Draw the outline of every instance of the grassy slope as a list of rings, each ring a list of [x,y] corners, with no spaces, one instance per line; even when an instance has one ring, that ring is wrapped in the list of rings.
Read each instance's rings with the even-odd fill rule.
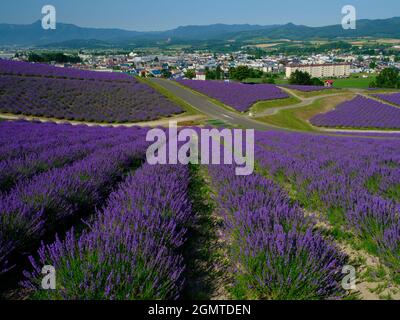
[[[335,79],[334,82],[334,87],[337,88],[369,88],[370,83],[375,79],[375,77],[361,78],[349,77],[351,78],[339,79]]]
[[[257,120],[270,124],[291,129],[303,131],[317,131],[314,127],[308,123],[308,120],[320,113],[325,113],[332,109],[339,104],[345,101],[352,99],[355,96],[351,94],[347,94],[342,96],[338,96],[328,97],[317,100],[311,105],[295,109],[282,110],[274,115],[258,118]]]
[[[260,113],[266,110],[267,109],[278,107],[283,107],[296,104],[302,102],[297,98],[292,96],[292,97],[287,98],[283,99],[272,100],[268,101],[264,101],[258,102],[255,104],[250,108],[250,112],[255,113],[255,114]]]
[[[336,94],[341,92],[340,89],[333,88],[331,89],[326,89],[319,91],[306,92],[297,90],[290,89],[292,90],[299,96],[303,98],[309,98],[319,96],[321,95]]]
[[[176,96],[166,89],[152,82],[145,78],[143,78],[137,77],[138,80],[150,86],[162,94],[166,97],[171,101],[183,108],[185,111],[185,115],[193,115],[202,114],[198,110],[194,108],[189,104],[185,101]],[[177,116],[181,116],[183,114],[181,114]]]

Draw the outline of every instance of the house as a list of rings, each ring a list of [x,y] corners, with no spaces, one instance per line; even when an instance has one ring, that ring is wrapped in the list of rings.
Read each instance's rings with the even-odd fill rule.
[[[325,80],[324,83],[325,87],[329,87],[329,88],[333,87],[334,81],[332,80]]]
[[[155,77],[161,77],[162,75],[162,73],[160,69],[152,69],[151,71],[150,69],[150,74]]]
[[[206,74],[203,72],[198,72],[197,71],[195,80],[199,80],[204,81],[206,80]]]

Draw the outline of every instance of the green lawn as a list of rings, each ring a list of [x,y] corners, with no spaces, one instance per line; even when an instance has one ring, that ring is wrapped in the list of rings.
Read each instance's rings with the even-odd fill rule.
[[[307,92],[296,90],[291,89],[292,90],[299,96],[303,98],[309,98],[324,95],[334,94],[341,93],[341,90],[337,88],[328,88],[323,90],[317,91],[313,91]],[[291,88],[287,88],[289,89]]]
[[[262,79],[260,78],[249,78],[242,81],[245,83],[262,83]],[[280,76],[280,77],[273,79],[275,80],[275,84],[288,84],[288,80],[283,77]]]
[[[353,77],[348,78],[344,79],[335,79],[334,82],[334,87],[337,88],[360,88],[364,89],[369,88],[370,83],[376,78],[374,76],[370,76],[367,78],[363,78],[360,76],[359,78]]]
[[[257,118],[257,120],[263,122],[277,126],[301,131],[306,131],[310,132],[316,130],[312,125],[308,123],[308,120],[318,114],[327,112],[339,104],[345,101],[351,100],[355,95],[348,94],[344,95],[328,97],[317,100],[312,104],[304,107],[293,109],[281,110],[276,114],[269,116]]]
[[[250,112],[254,113],[255,114],[261,113],[266,110],[272,108],[279,107],[283,107],[296,104],[300,102],[302,102],[297,98],[292,96],[292,97],[287,98],[283,99],[279,99],[266,101],[262,101],[258,102],[255,104],[250,108]]]

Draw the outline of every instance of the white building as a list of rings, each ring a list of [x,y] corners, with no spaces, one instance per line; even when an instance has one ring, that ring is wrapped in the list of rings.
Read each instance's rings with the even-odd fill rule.
[[[348,77],[350,74],[350,69],[351,65],[346,63],[342,63],[338,64],[306,64],[300,65],[296,64],[290,65],[286,67],[286,77],[289,78],[294,72],[298,70],[300,71],[309,73],[313,77],[319,78],[340,77]]]
[[[195,80],[199,80],[204,81],[206,80],[206,74],[203,72],[198,72],[197,71]]]

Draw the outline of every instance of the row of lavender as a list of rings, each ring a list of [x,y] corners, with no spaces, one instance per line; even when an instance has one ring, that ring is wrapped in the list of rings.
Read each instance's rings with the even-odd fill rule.
[[[0,75],[0,112],[56,118],[61,119],[97,122],[130,122],[152,120],[184,112],[181,108],[173,103],[149,86],[134,79],[126,83],[122,82],[111,82],[70,79],[63,79],[23,77]]]
[[[400,93],[392,93],[390,94],[375,94],[374,96],[378,98],[393,104],[400,106]]]
[[[0,153],[4,160],[0,161],[0,192],[4,192],[8,191],[18,183],[40,173],[45,172],[54,168],[60,168],[84,158],[89,155],[98,150],[110,148],[114,145],[117,137],[117,131],[106,134],[107,131],[101,130],[92,130],[87,132],[83,131],[80,135],[69,135],[55,138],[45,139],[40,142],[29,143],[29,148],[32,152],[27,152],[27,148],[13,144],[4,147]],[[13,153],[16,157],[12,157]]]
[[[297,204],[292,202],[286,193],[274,183],[257,174],[246,177],[235,176],[234,168],[228,166],[210,166],[209,171],[212,178],[213,187],[217,194],[217,201],[226,226],[226,241],[230,244],[229,257],[231,263],[234,282],[232,292],[235,297],[241,299],[269,299],[286,300],[334,299],[342,297],[346,294],[341,286],[341,271],[346,262],[346,258],[332,242],[323,238],[320,234],[314,231],[314,223],[312,218],[306,218],[303,212]]]
[[[14,266],[16,262],[21,261],[22,255],[33,248],[35,243],[44,237],[53,234],[65,223],[83,218],[100,205],[117,181],[121,179],[127,169],[133,166],[144,157],[147,144],[145,140],[146,130],[138,128],[126,129],[114,129],[113,134],[106,136],[111,133],[110,129],[75,127],[72,132],[67,129],[68,134],[79,136],[82,132],[84,141],[87,131],[93,131],[92,139],[88,137],[89,141],[87,149],[83,148],[84,154],[78,152],[77,161],[65,162],[61,164],[51,163],[47,167],[39,169],[37,173],[33,172],[34,163],[24,176],[23,168],[18,169],[18,163],[14,169],[22,171],[22,176],[17,176],[15,183],[8,192],[3,192],[0,196],[0,271],[6,271]],[[38,142],[32,144],[31,149],[19,157],[16,153],[21,147],[7,149],[14,151],[8,154],[23,162],[25,159],[46,160],[57,141],[51,136],[37,135]],[[27,137],[39,127],[46,133],[46,127],[52,130],[51,125],[33,124],[26,123],[22,126],[17,123],[16,125]],[[3,146],[8,147],[12,146],[12,137],[9,136],[10,142],[3,142]],[[13,131],[6,128],[14,124],[3,123],[8,133]],[[1,171],[1,176],[7,176],[8,172]],[[58,126],[59,131],[69,126]],[[8,170],[6,165],[3,170]]]
[[[181,80],[180,80],[178,80],[178,83],[218,100],[227,105],[232,107],[238,111],[243,112],[249,110],[252,105],[259,101],[288,98],[290,96],[276,86],[269,84],[259,84],[253,85],[234,82],[212,81]]]
[[[192,220],[191,207],[188,197],[189,172],[187,166],[154,166],[144,165],[141,169],[127,178],[111,196],[105,209],[98,213],[95,220],[79,237],[75,237],[74,230],[71,230],[64,241],[57,240],[51,245],[43,246],[39,251],[39,260],[31,259],[34,271],[25,273],[27,279],[23,284],[30,290],[31,298],[38,299],[114,299],[122,300],[161,299],[176,299],[180,296],[183,286],[184,260],[179,250],[186,240],[186,228]],[[42,265],[53,265],[57,271],[57,290],[42,290],[40,286],[42,277],[41,270]]]
[[[99,72],[93,71],[81,70],[77,69],[56,67],[51,65],[38,63],[29,63],[17,61],[4,60],[0,59],[0,74],[11,75],[29,76],[50,77],[57,78],[88,79],[106,81],[133,81],[132,77],[126,74],[120,73]]]
[[[258,134],[257,141],[262,146],[257,148],[257,157],[261,166],[282,183],[291,185],[296,191],[295,198],[307,209],[325,212],[325,221],[333,226],[340,233],[346,234],[350,230],[353,237],[366,249],[380,257],[385,264],[391,268],[395,279],[399,277],[400,263],[400,153],[400,139],[380,139],[332,137],[272,132]]]
[[[342,103],[333,110],[324,114],[315,115],[310,121],[314,126],[334,127],[361,128],[377,128],[400,129],[400,109],[380,102],[375,100],[360,96],[358,96],[352,100]]]

